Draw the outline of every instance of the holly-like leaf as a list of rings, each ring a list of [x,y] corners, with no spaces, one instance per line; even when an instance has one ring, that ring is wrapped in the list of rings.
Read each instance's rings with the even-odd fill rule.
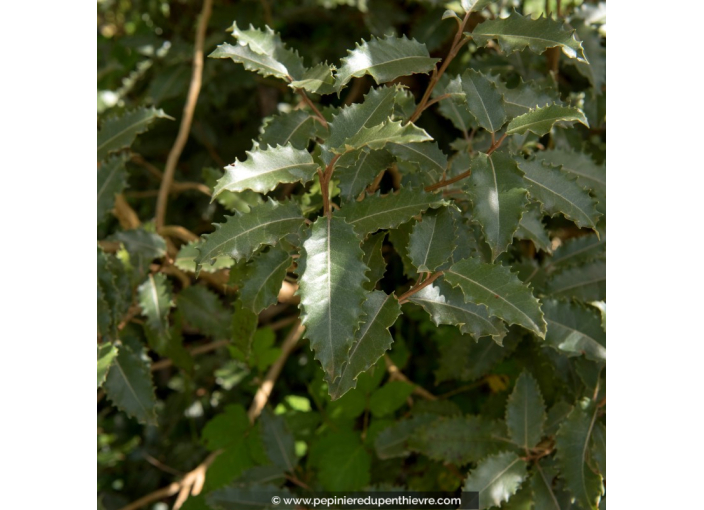
[[[309,92],[323,95],[335,93],[334,83],[333,70],[327,63],[321,63],[307,70],[301,75],[300,79],[292,81],[289,86],[295,89],[301,88]]]
[[[125,167],[125,163],[127,159],[125,155],[116,155],[102,162],[97,171],[97,219],[98,223],[103,220],[107,213],[113,208],[115,200],[115,195],[122,192],[126,185],[127,173]]]
[[[437,326],[444,324],[456,325],[461,333],[471,335],[476,339],[490,335],[500,346],[506,333],[506,329],[502,321],[494,317],[490,317],[485,306],[472,303],[465,303],[463,294],[461,290],[453,287],[443,281],[439,280],[408,297],[410,301],[423,307]]]
[[[365,321],[355,335],[354,340],[348,354],[347,361],[340,374],[340,378],[333,382],[328,382],[328,391],[331,398],[336,400],[350,390],[356,388],[358,375],[371,368],[392,345],[393,339],[388,329],[393,325],[401,312],[400,305],[393,295],[388,295],[381,291],[372,291],[362,305]]]
[[[553,104],[547,106],[535,108],[527,113],[513,118],[508,124],[506,132],[508,135],[517,134],[523,134],[529,131],[539,136],[542,136],[548,133],[556,122],[579,122],[588,127],[589,124],[583,112],[578,108],[567,106],[562,106]]]
[[[440,346],[439,368],[434,372],[438,383],[448,380],[458,380],[469,382],[476,380],[488,373],[495,366],[509,355],[518,342],[517,335],[508,335],[502,340],[503,346],[491,338],[485,337],[474,340],[468,335],[453,338]]]
[[[178,310],[188,324],[197,329],[205,335],[218,339],[228,339],[230,335],[231,310],[225,308],[217,295],[203,285],[193,285],[182,290],[177,297]]]
[[[525,173],[524,179],[527,183],[531,196],[542,203],[544,212],[553,215],[561,213],[581,227],[591,228],[596,231],[596,224],[600,215],[596,208],[595,202],[588,192],[578,185],[574,178],[563,172],[557,167],[548,166],[537,160],[528,160],[518,159],[518,166]]]
[[[151,375],[150,362],[146,356],[134,352],[128,345],[122,344],[107,376],[104,387],[107,396],[114,405],[141,423],[145,424],[156,425],[156,399]]]
[[[165,114],[162,109],[158,109],[153,108],[138,108],[134,110],[125,112],[120,117],[110,117],[103,122],[102,126],[97,135],[97,161],[103,160],[110,153],[130,146],[133,142],[138,134],[145,132],[153,121],[158,118],[164,118],[173,120],[173,118]]]
[[[341,59],[341,65],[336,72],[335,90],[339,93],[351,79],[369,74],[373,77],[377,84],[388,82],[393,80],[400,76],[405,76],[417,73],[426,73],[432,70],[439,59],[431,58],[425,45],[414,40],[401,37],[388,36],[382,39],[374,37],[368,42],[364,40],[361,45],[357,44],[354,50],[348,51],[349,55]]]
[[[409,239],[408,252],[411,259],[418,272],[432,272],[450,258],[456,246],[457,237],[455,221],[448,208],[444,207],[435,210],[431,210],[422,217],[421,221],[415,223]]]
[[[196,272],[196,259],[199,255],[199,247],[203,244],[204,240],[197,240],[182,246],[178,253],[174,263],[175,266],[183,271],[192,272]],[[235,262],[230,256],[223,254],[216,257],[213,264],[208,261],[203,261],[200,267],[200,271],[211,273],[224,269],[232,267]]]
[[[469,69],[462,74],[461,78],[462,88],[465,93],[468,108],[470,112],[475,118],[481,127],[490,132],[494,133],[502,127],[506,120],[506,115],[503,97],[494,84],[486,77],[482,73]]]
[[[196,259],[196,266],[198,271],[202,262],[210,262],[222,255],[228,255],[237,261],[243,259],[250,259],[254,252],[262,245],[275,245],[279,240],[292,232],[296,232],[304,222],[297,205],[293,201],[279,203],[271,199],[260,205],[252,208],[251,213],[227,217],[225,224],[215,224],[216,229],[213,233],[204,235],[205,241],[198,249],[201,254]]]
[[[378,281],[383,277],[386,270],[386,263],[382,252],[384,240],[386,236],[386,232],[380,232],[370,236],[362,243],[362,249],[364,252],[363,262],[369,268],[367,275],[369,281],[364,284],[364,288],[370,291],[374,290]]]
[[[173,304],[172,299],[171,286],[163,272],[162,273],[150,274],[144,282],[138,287],[138,298],[142,313],[147,319],[146,325],[156,334],[163,337],[168,337],[169,331],[169,324],[168,319],[169,311]]]
[[[278,295],[287,271],[292,262],[291,256],[284,250],[278,247],[274,247],[265,253],[260,254],[248,268],[246,277],[240,290],[240,297],[244,306],[250,309],[257,314],[267,307],[276,303],[278,299]]]
[[[590,25],[581,20],[572,20],[571,24],[576,28],[576,32],[582,43],[585,55],[589,62],[589,64],[575,60],[575,66],[578,71],[589,80],[597,94],[601,94],[606,76],[606,51],[601,42],[601,37],[598,30]]]
[[[548,331],[545,339],[546,344],[569,356],[578,356],[584,354],[586,358],[598,362],[606,362],[606,335],[601,325],[601,317],[597,309],[572,302],[566,302],[553,299],[544,300],[543,306],[548,326]]]
[[[438,113],[452,122],[455,127],[464,133],[468,133],[472,126],[475,117],[470,113],[466,106],[466,96],[462,86],[462,79],[459,75],[450,80],[445,73],[431,94],[435,98],[445,95],[447,99],[441,100],[438,104]]]
[[[148,267],[152,260],[163,257],[166,253],[166,243],[164,239],[156,233],[148,231],[142,228],[118,232],[111,239],[121,243],[125,248],[129,254],[131,264],[136,270],[139,275],[143,275],[148,271]]]
[[[587,455],[589,451],[589,445],[597,414],[597,407],[593,402],[587,401],[577,405],[562,424],[555,438],[555,442],[557,453],[556,457],[568,490],[576,499],[579,505],[585,509],[596,509],[603,494],[603,485],[601,476],[597,474],[589,467]]]
[[[537,152],[536,158],[552,165],[559,165],[562,171],[575,176],[578,184],[584,188],[592,190],[599,196],[605,197],[606,191],[606,172],[605,165],[595,163],[589,155],[584,153],[560,149]]]
[[[602,260],[595,260],[584,265],[580,266],[569,267],[555,273],[550,279],[548,283],[548,292],[553,295],[559,297],[569,297],[588,302],[593,301],[602,301],[606,299],[606,263]]]
[[[489,457],[479,462],[476,468],[470,472],[463,486],[464,491],[479,492],[479,510],[495,506],[500,506],[511,498],[518,490],[527,475],[527,463],[513,452],[504,452]]]
[[[216,185],[213,195],[215,197],[225,190],[235,192],[250,189],[257,192],[265,193],[274,189],[279,183],[308,182],[312,180],[318,166],[313,160],[312,156],[307,150],[295,149],[290,144],[285,146],[279,146],[261,150],[247,151],[247,159],[242,162],[238,160],[234,163],[225,167],[225,173]]]
[[[540,337],[544,338],[547,326],[544,320],[539,301],[534,297],[529,287],[520,282],[517,276],[506,267],[499,264],[488,264],[472,258],[468,258],[455,263],[450,269],[445,272],[445,280],[453,286],[459,286],[464,293],[465,301],[484,305],[488,308],[490,315],[498,317],[510,324],[518,324],[533,332]]]
[[[303,243],[298,267],[301,320],[306,327],[306,335],[329,380],[334,382],[341,374],[356,333],[363,318],[362,304],[367,296],[362,284],[367,280],[365,274],[368,269],[361,260],[364,254],[360,247],[360,239],[352,226],[339,216],[320,216],[311,227],[307,238]]]
[[[411,123],[402,124],[402,122],[389,119],[383,123],[375,125],[371,127],[363,127],[354,135],[346,139],[343,145],[338,147],[330,146],[332,152],[339,154],[368,147],[370,149],[380,149],[389,143],[403,144],[429,141],[433,139],[427,132]]]
[[[426,192],[422,189],[411,189],[403,189],[396,193],[383,196],[378,193],[368,196],[363,201],[346,204],[336,215],[344,218],[360,235],[365,236],[378,230],[394,228],[430,208],[437,208],[445,203],[441,195]]]
[[[437,182],[444,174],[448,164],[447,157],[438,146],[437,142],[431,141],[431,142],[403,144],[392,143],[387,145],[388,150],[400,161],[408,161],[412,162],[418,166],[421,172],[426,173],[431,177],[431,182]]]
[[[266,408],[262,413],[261,420],[262,440],[269,458],[274,464],[286,472],[292,473],[298,462],[298,459],[295,452],[295,444],[293,435],[288,428],[283,417],[275,414]]]
[[[105,342],[97,346],[97,388],[101,387],[105,380],[109,369],[118,353],[118,349],[117,345],[109,342]]]
[[[251,309],[244,307],[241,300],[236,300],[234,307],[234,311],[231,322],[232,340],[233,345],[243,354],[246,359],[249,359],[257,331],[258,317]],[[259,331],[262,332],[267,331],[265,328]],[[260,368],[261,371],[267,367]]]
[[[548,231],[542,221],[543,217],[537,204],[531,204],[525,211],[519,223],[519,227],[515,234],[518,239],[523,239],[532,241],[536,248],[548,253],[552,253],[552,246]]]
[[[600,236],[592,235],[587,235],[569,239],[559,246],[555,251],[553,255],[547,262],[546,267],[551,271],[555,269],[579,265],[599,259],[605,259],[606,253],[606,236],[603,231]]]
[[[416,432],[420,428],[436,420],[437,416],[433,414],[421,414],[408,419],[402,420],[397,422],[380,432],[376,437],[374,443],[375,449],[378,457],[383,460],[392,458],[405,457],[411,454],[407,444],[409,440]]]
[[[491,249],[493,261],[511,244],[528,201],[525,185],[517,165],[507,154],[494,152],[490,157],[480,152],[472,162],[472,169],[467,190],[474,207],[472,213],[474,218],[480,224],[485,240]]]
[[[303,110],[293,110],[295,111],[274,116],[270,118],[266,124],[262,127],[259,142],[262,150],[268,147],[272,148],[289,145],[295,149],[301,150],[306,148],[309,142],[315,135],[317,119]]]
[[[506,422],[511,440],[526,451],[536,446],[543,435],[543,428],[546,418],[546,410],[544,401],[537,382],[529,372],[523,371],[516,381],[514,389],[507,402],[506,415]]]
[[[502,93],[507,115],[511,119],[529,112],[537,108],[553,104],[562,105],[559,96],[559,91],[553,86],[543,83],[539,83],[535,81],[523,82],[522,77],[519,81],[518,85],[510,89],[497,77],[489,77],[496,85],[500,93]]]
[[[386,150],[370,150],[366,148],[350,152],[341,157],[335,167],[335,177],[339,178],[340,197],[343,203],[346,202],[354,201],[373,179],[393,163],[393,156]]]
[[[561,22],[548,18],[531,19],[530,15],[521,16],[515,10],[506,18],[490,19],[476,26],[471,35],[473,40],[480,46],[485,46],[491,39],[496,39],[504,52],[509,54],[515,51],[520,51],[527,47],[538,54],[552,47],[559,47],[566,56],[583,62],[587,62],[581,42],[576,40],[574,30],[570,30]]]

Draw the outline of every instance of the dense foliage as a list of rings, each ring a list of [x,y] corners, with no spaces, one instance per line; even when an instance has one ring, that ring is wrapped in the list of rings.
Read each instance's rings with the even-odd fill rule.
[[[267,508],[271,501],[252,502],[259,489],[274,488],[295,493],[406,488],[412,490],[479,491],[480,507],[527,509],[605,508],[605,4],[565,5],[507,1],[415,2],[215,2],[173,3],[168,2],[99,2],[98,158],[98,507],[113,510],[145,496],[145,508],[160,500],[183,509]],[[199,65],[196,31],[209,58]]]

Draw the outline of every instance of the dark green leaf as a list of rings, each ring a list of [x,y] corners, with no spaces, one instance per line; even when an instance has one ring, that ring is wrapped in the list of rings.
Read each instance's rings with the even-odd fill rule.
[[[418,272],[432,272],[450,258],[456,246],[457,236],[455,221],[448,208],[444,207],[429,212],[422,216],[421,221],[415,223],[409,239],[408,252],[410,258]]]
[[[463,491],[473,491],[479,493],[479,510],[495,506],[499,506],[510,499],[517,491],[527,475],[526,462],[513,452],[503,452],[489,457],[478,463],[476,469],[472,470],[466,480],[463,487]]]
[[[126,156],[122,155],[116,155],[102,162],[98,168],[97,175],[97,220],[99,224],[102,221],[108,212],[114,207],[115,195],[122,192],[126,185],[127,172],[125,168]]]
[[[126,112],[119,117],[112,117],[107,119],[103,124],[97,135],[97,161],[103,160],[110,153],[130,146],[133,142],[137,135],[146,131],[150,123],[159,118],[173,119],[164,113],[161,109],[151,108],[136,108],[138,109]]]
[[[494,84],[481,73],[468,68],[461,77],[462,83],[462,88],[465,93],[468,108],[470,112],[475,118],[481,127],[493,133],[497,131],[502,127],[506,120],[506,115],[503,97]]]
[[[556,122],[579,122],[588,127],[589,124],[583,112],[578,108],[553,104],[533,109],[526,113],[514,118],[509,122],[506,132],[508,135],[517,134],[524,134],[529,131],[539,136],[547,134]]]
[[[548,345],[569,356],[577,356],[584,354],[588,359],[598,362],[606,361],[606,335],[601,326],[601,317],[596,309],[575,303],[550,299],[544,301],[543,306],[548,326],[548,330],[545,340]]]
[[[289,430],[282,416],[274,415],[270,410],[265,409],[261,417],[261,422],[262,438],[269,458],[276,466],[291,474],[299,461],[295,453],[294,437]]]
[[[517,380],[513,391],[508,400],[506,412],[506,421],[510,437],[514,443],[527,451],[537,445],[543,435],[543,427],[546,419],[545,404],[537,382],[529,372],[523,371]]]
[[[122,344],[107,376],[104,386],[107,397],[114,405],[139,422],[145,424],[156,425],[156,399],[151,375],[150,362],[146,356],[134,352],[128,345]]]

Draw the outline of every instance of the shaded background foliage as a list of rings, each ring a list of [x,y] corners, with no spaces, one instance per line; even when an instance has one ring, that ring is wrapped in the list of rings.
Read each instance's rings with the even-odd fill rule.
[[[509,395],[522,371],[529,370],[537,381],[548,409],[557,416],[599,378],[586,363],[568,361],[543,348],[523,331],[513,327],[502,350],[487,338],[475,343],[451,326],[436,327],[419,307],[405,304],[403,317],[393,326],[392,361],[417,384],[445,398],[437,402],[416,401],[408,406],[409,387],[388,382],[383,363],[342,399],[331,403],[323,387],[321,371],[306,343],[293,353],[277,382],[270,402],[277,416],[283,416],[295,438],[296,454],[308,455],[297,476],[313,486],[335,463],[324,451],[337,442],[343,456],[362,448],[364,461],[357,471],[361,485],[340,486],[324,480],[323,487],[351,489],[373,484],[404,485],[416,490],[455,490],[463,484],[466,463],[443,461],[443,454],[428,454],[428,445],[418,444],[407,457],[384,459],[377,456],[376,437],[399,419],[431,413],[438,417],[477,413],[488,419],[503,420]],[[266,370],[280,354],[280,344],[290,326],[276,321],[297,313],[295,303],[278,308],[275,315],[261,317],[248,364],[228,345],[180,362],[152,373],[156,392],[157,425],[143,426],[101,399],[98,404],[98,492],[104,509],[116,509],[172,482],[177,475],[192,470],[212,450],[220,447],[215,431],[219,425],[232,432],[241,426],[241,409],[227,405],[248,406]],[[175,138],[190,79],[195,24],[202,3],[191,1],[98,1],[98,122],[138,106],[156,106],[178,121],[158,120],[132,144],[125,198],[142,222],[154,217],[160,172]],[[326,61],[336,65],[353,45],[371,35],[406,34],[425,43],[433,57],[444,58],[451,43],[456,22],[441,19],[446,6],[443,2],[341,1],[261,1],[216,1],[208,24],[205,55],[228,37],[225,31],[235,19],[240,27],[270,25],[312,65]],[[191,132],[175,174],[176,182],[213,185],[224,165],[245,157],[267,116],[292,109],[301,99],[281,82],[249,72],[227,60],[206,59],[202,87]],[[591,126],[558,131],[537,141],[550,147],[583,151],[599,164],[605,160],[605,88],[564,57],[558,60],[560,96],[580,103]],[[188,289],[178,277],[170,277],[176,308],[168,328],[190,349],[232,336],[229,318],[234,295],[225,287],[208,287],[215,300],[204,312],[198,304],[209,301],[197,289],[205,286],[190,277]],[[520,77],[545,78],[556,56],[521,51],[499,61],[489,51],[472,49],[453,61],[448,74],[463,73],[472,52],[476,69],[500,74],[509,84],[517,84]],[[228,209],[193,187],[170,195],[167,225],[181,225],[197,235],[210,232],[214,222],[220,222]],[[256,432],[247,441],[248,461],[232,458],[212,467],[206,480],[206,491],[228,483],[249,464],[266,464],[266,447]],[[448,154],[459,134],[450,121],[430,111],[417,122],[433,136]],[[323,96],[319,104],[334,106],[360,101],[374,82],[367,77],[358,79],[340,95]],[[386,245],[387,270],[380,287],[388,293],[406,282],[400,257]],[[152,345],[137,317],[121,331],[121,341],[140,353],[143,345]],[[546,254],[525,241],[514,243],[511,256],[524,261],[528,272],[545,259]],[[555,244],[586,234],[561,216],[547,220]],[[110,240],[124,228],[118,214],[109,214],[98,226],[98,240]],[[419,98],[429,80],[425,74],[398,79]],[[503,2],[535,16],[545,11],[545,2]],[[183,241],[171,239],[163,250],[173,258]],[[187,501],[188,508],[206,508],[203,496]],[[393,181],[387,175],[381,185],[382,192],[392,189]],[[391,388],[386,395],[373,397],[378,386]],[[578,7],[565,1],[561,8],[569,13]],[[547,3],[549,13],[557,9],[556,1]],[[285,190],[278,188],[272,196],[283,198]],[[161,357],[152,349],[148,355],[155,361]],[[218,425],[216,417],[231,416]],[[470,26],[482,20],[473,16]]]

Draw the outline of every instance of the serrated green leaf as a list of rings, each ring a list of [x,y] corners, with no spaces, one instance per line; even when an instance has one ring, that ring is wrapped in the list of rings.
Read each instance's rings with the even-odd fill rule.
[[[451,121],[454,126],[464,133],[468,133],[472,127],[474,117],[469,111],[466,106],[466,98],[465,93],[462,88],[462,77],[458,75],[450,80],[445,73],[433,91],[432,96],[434,98],[445,95],[447,99],[441,100],[438,104],[438,111],[442,116]]]
[[[527,132],[531,132],[539,136],[542,136],[548,133],[556,122],[579,122],[588,127],[589,124],[583,112],[578,108],[567,106],[562,106],[553,104],[547,106],[535,108],[527,113],[513,118],[508,124],[506,132],[508,135],[517,134],[524,134]]]
[[[206,335],[218,339],[228,339],[230,335],[231,310],[226,309],[216,294],[204,286],[200,285],[193,285],[182,290],[177,297],[178,310],[188,324],[197,329]]]
[[[399,227],[393,229],[388,231],[389,240],[392,244],[394,249],[401,259],[402,260],[403,270],[404,274],[410,278],[416,277],[416,269],[413,265],[408,254],[408,245],[412,229],[415,222],[416,221],[412,220],[401,224]]]
[[[102,221],[108,212],[113,208],[116,194],[121,193],[127,183],[127,173],[125,167],[125,163],[128,158],[124,155],[116,155],[102,162],[97,171],[97,220],[99,224]]]
[[[475,118],[481,127],[490,132],[494,133],[502,127],[506,120],[506,115],[503,97],[494,84],[481,73],[468,68],[461,76],[462,89],[465,93],[468,108],[470,112]]]
[[[106,379],[110,367],[118,353],[118,348],[116,345],[108,342],[97,345],[97,388],[100,388]]]
[[[490,157],[480,152],[472,162],[472,170],[467,188],[468,193],[474,205],[472,213],[474,218],[480,225],[484,234],[485,240],[491,249],[493,261],[511,244],[528,201],[524,182],[516,164],[509,155],[494,152]]]
[[[208,469],[207,475],[204,485],[204,492],[209,493],[215,489],[223,487],[230,483],[248,469],[254,465],[253,461],[249,452],[246,438],[244,433],[234,437],[232,442],[217,456]]]
[[[386,144],[391,143],[403,144],[429,141],[433,138],[424,130],[411,123],[402,124],[402,122],[389,119],[383,123],[375,125],[371,127],[363,127],[354,135],[346,139],[343,146],[335,147],[330,144],[330,150],[337,154],[343,154],[347,152],[367,147],[372,150],[377,149],[382,149]]]
[[[166,242],[162,237],[155,233],[147,231],[142,228],[118,232],[110,239],[120,242],[125,248],[129,254],[129,262],[133,266],[140,277],[146,273],[152,260],[163,257],[166,253]]]
[[[364,254],[360,247],[360,239],[352,226],[338,216],[321,216],[311,227],[307,239],[303,242],[301,257],[298,262],[301,321],[306,327],[306,335],[329,380],[333,381],[339,377],[362,318],[362,304],[367,295],[361,284],[367,280],[365,274],[368,268],[361,262]]]
[[[218,489],[207,495],[206,499],[209,506],[217,510],[263,510],[271,507],[272,495],[276,495],[282,498],[282,502],[276,506],[277,509],[288,510],[295,508],[295,506],[284,503],[283,498],[292,496],[289,490],[270,483],[256,483],[249,486],[244,486],[232,485]]]
[[[553,482],[559,474],[553,458],[543,458],[533,464],[533,470],[530,482],[536,509],[555,510],[564,510],[568,508],[573,508],[571,496],[558,487],[554,486]]]
[[[318,478],[323,488],[327,491],[350,491],[359,490],[368,485],[370,480],[371,458],[357,434],[350,432],[345,432],[330,435],[318,462]]]
[[[577,356],[584,354],[588,359],[598,362],[606,361],[606,335],[601,326],[601,318],[598,310],[575,303],[549,299],[544,301],[543,306],[548,326],[548,331],[545,339],[546,344],[569,356]]]
[[[118,336],[117,326],[127,312],[132,300],[132,282],[125,266],[116,256],[106,254],[98,247],[97,256],[98,301],[103,300],[108,310],[102,310],[109,320],[109,324],[102,324],[106,329],[100,333],[110,335],[115,340]]]
[[[278,247],[274,247],[265,253],[260,254],[248,268],[246,277],[240,289],[240,298],[243,302],[243,306],[250,309],[257,314],[269,306],[275,304],[278,300],[278,295],[287,271],[292,262],[291,256],[284,250]]]
[[[403,381],[391,381],[375,391],[371,396],[369,400],[369,408],[373,416],[377,417],[381,417],[389,415],[404,405],[414,389],[413,385]]]
[[[497,423],[480,416],[467,415],[454,417],[442,417],[425,426],[418,429],[416,435],[410,438],[408,442],[410,449],[425,455],[431,459],[461,466],[471,462],[475,462],[486,456],[510,445],[506,440],[500,438],[501,430]]]
[[[261,150],[247,151],[247,159],[242,162],[238,160],[233,164],[225,167],[225,173],[216,185],[213,195],[215,197],[225,190],[235,192],[250,189],[257,192],[264,193],[271,191],[280,183],[291,183],[299,181],[305,184],[312,180],[318,167],[308,150],[295,149],[290,145],[273,147]]]
[[[553,104],[560,105],[564,104],[560,99],[559,92],[555,87],[546,83],[541,83],[534,81],[523,82],[523,78],[520,78],[518,85],[509,89],[498,77],[490,76],[488,78],[494,82],[499,90],[502,94],[507,115],[510,119],[524,114],[537,108]]]
[[[555,441],[557,453],[556,458],[561,470],[561,476],[565,481],[567,488],[576,499],[579,505],[585,509],[596,509],[603,494],[603,487],[602,478],[589,467],[587,458],[589,442],[596,422],[597,409],[593,402],[588,402],[583,405],[577,405],[562,424],[556,436]]]
[[[204,240],[197,240],[182,246],[178,253],[174,263],[176,267],[184,271],[191,272],[196,272],[196,259],[199,255],[199,247],[203,244]],[[235,263],[231,257],[225,254],[216,257],[213,264],[207,261],[201,263],[200,271],[211,273],[224,269],[232,267]]]
[[[606,191],[606,172],[605,165],[596,164],[588,154],[561,149],[553,149],[555,150],[541,151],[536,154],[536,158],[552,165],[559,165],[562,171],[575,176],[578,184],[583,187],[594,191],[599,196],[605,197]]]
[[[267,55],[262,55],[252,50],[249,46],[240,44],[232,45],[228,43],[221,43],[213,52],[208,55],[209,58],[230,58],[236,63],[242,64],[246,70],[255,72],[265,77],[272,76],[280,79],[287,80],[289,76],[288,70],[282,63]]]
[[[343,203],[354,201],[379,173],[383,171],[393,163],[393,156],[386,150],[370,150],[366,148],[350,152],[341,157],[335,167],[335,177],[339,178],[340,198]]]
[[[461,333],[471,335],[476,339],[490,335],[496,343],[500,345],[506,333],[506,329],[502,321],[494,317],[490,317],[485,306],[472,303],[465,303],[462,291],[451,286],[443,281],[439,280],[408,297],[410,301],[423,307],[437,326],[444,324],[456,325]]]
[[[202,440],[206,447],[211,451],[225,448],[237,441],[247,432],[250,427],[250,423],[245,409],[240,405],[228,404],[224,409],[222,413],[218,414],[209,420],[205,425],[201,433]]]
[[[471,382],[478,379],[488,373],[495,366],[509,355],[518,343],[518,336],[509,334],[502,340],[503,346],[490,338],[484,337],[475,340],[467,335],[454,337],[440,346],[440,353],[439,366],[435,373],[437,383],[449,380],[456,380]]]
[[[146,356],[134,352],[128,345],[122,344],[107,376],[104,387],[108,399],[117,407],[142,424],[156,425],[157,418],[155,409],[156,401],[152,380],[149,360]]]
[[[196,259],[196,266],[198,271],[202,262],[209,262],[222,255],[228,255],[237,261],[243,259],[250,259],[255,251],[262,245],[275,245],[279,240],[292,232],[296,232],[304,222],[297,205],[292,201],[280,203],[272,199],[252,209],[249,214],[238,214],[227,218],[225,224],[215,224],[216,230],[212,233],[203,236],[205,240],[202,246],[198,247],[200,254]]]
[[[491,39],[496,39],[504,52],[508,54],[528,48],[537,53],[541,53],[552,47],[560,47],[565,55],[578,61],[587,62],[581,43],[575,39],[575,30],[570,30],[562,23],[549,18],[540,17],[536,20],[531,19],[530,15],[521,16],[514,9],[507,18],[490,19],[476,26],[471,35],[473,40],[480,46],[485,46]]]
[[[105,298],[103,290],[98,282],[97,289],[97,312],[98,334],[102,336],[107,335],[111,332],[110,327],[113,323],[113,316],[111,308]]]
[[[430,58],[428,51],[425,45],[414,40],[401,37],[388,36],[382,39],[374,37],[368,42],[364,40],[361,45],[357,44],[354,50],[348,51],[349,55],[341,59],[342,64],[336,72],[335,90],[339,93],[346,84],[354,77],[359,77],[370,74],[378,84],[391,81],[400,76],[405,76],[417,73],[426,73],[432,70],[439,59]]]
[[[581,227],[591,228],[596,231],[596,224],[600,214],[597,210],[594,199],[583,189],[578,185],[574,178],[563,172],[557,167],[548,166],[537,160],[529,160],[518,159],[518,166],[525,173],[524,178],[527,183],[531,196],[542,203],[544,212],[553,215],[561,213]]]
[[[532,241],[536,248],[548,253],[552,253],[552,246],[548,231],[542,221],[543,217],[537,204],[531,204],[525,211],[519,223],[519,227],[515,234],[516,238]]]
[[[513,391],[509,397],[506,410],[506,422],[510,437],[514,443],[527,451],[537,445],[543,435],[543,429],[546,418],[546,407],[540,389],[537,382],[530,373],[524,370],[516,381]]]
[[[295,110],[291,112],[278,115],[271,117],[261,130],[259,141],[261,149],[272,148],[289,145],[295,149],[301,150],[306,148],[310,140],[315,136],[316,125],[317,119],[303,110]]]
[[[423,215],[421,221],[415,223],[409,239],[408,252],[411,259],[418,272],[431,272],[450,258],[456,246],[457,235],[455,222],[448,208],[443,207],[438,209],[430,211]]]
[[[576,28],[576,32],[580,39],[584,49],[584,53],[589,63],[577,61],[574,62],[576,69],[589,80],[597,94],[601,94],[606,76],[606,51],[601,42],[601,37],[598,30],[585,22],[578,20],[572,20],[571,24]]]
[[[298,462],[298,459],[295,453],[295,443],[293,435],[288,428],[283,417],[275,414],[268,409],[265,409],[260,419],[261,425],[262,439],[269,459],[278,467],[288,473],[292,473]]]
[[[440,180],[445,172],[448,164],[447,156],[440,149],[437,142],[432,141],[422,143],[398,144],[394,143],[388,144],[387,148],[399,161],[409,161],[419,166],[420,171],[429,175],[431,182],[436,182]]]
[[[421,414],[399,421],[380,432],[373,441],[378,458],[383,460],[401,457],[407,457],[411,453],[408,449],[407,444],[408,440],[414,435],[419,428],[429,424],[435,420],[437,416],[433,414]]]
[[[145,132],[148,128],[149,124],[158,118],[164,118],[173,120],[173,118],[165,114],[162,109],[158,109],[153,108],[138,108],[134,110],[125,112],[121,116],[108,118],[103,122],[102,127],[97,135],[97,161],[103,160],[110,153],[130,146],[138,134]]]
[[[558,297],[569,297],[588,302],[593,301],[602,301],[606,299],[606,263],[602,260],[595,260],[580,266],[568,267],[552,275],[548,283],[547,289],[548,293]]]
[[[385,231],[369,236],[362,245],[362,249],[364,252],[363,262],[369,269],[367,273],[368,281],[363,284],[364,288],[369,291],[373,291],[378,281],[383,277],[386,270],[386,263],[382,252],[384,240],[386,235]]]
[[[309,92],[323,95],[335,93],[334,83],[333,70],[327,63],[320,63],[317,65],[308,69],[301,75],[300,79],[292,81],[289,86],[295,89],[301,88]]]
[[[245,359],[249,359],[257,331],[258,319],[258,315],[254,313],[251,309],[244,307],[241,300],[236,300],[234,308],[234,312],[232,316],[231,328],[232,332],[232,344],[244,355]],[[260,370],[266,370],[266,365],[262,368],[260,364]],[[260,359],[262,356],[258,356]]]
[[[551,271],[555,269],[579,265],[599,259],[605,259],[606,253],[606,238],[605,233],[602,232],[599,238],[595,235],[589,235],[568,239],[556,249],[553,255],[547,262],[546,267]]]
[[[382,197],[379,193],[367,196],[364,200],[347,204],[335,214],[339,217],[343,217],[349,224],[353,225],[356,231],[363,236],[381,229],[395,228],[409,220],[414,216],[423,212],[429,208],[437,208],[445,203],[440,195],[426,192],[422,189],[403,188],[399,192]]]
[[[506,267],[499,264],[489,264],[470,258],[458,262],[445,272],[445,280],[453,286],[460,286],[465,296],[465,301],[484,305],[488,308],[490,315],[498,317],[510,324],[518,324],[533,332],[540,337],[544,338],[547,326],[544,320],[539,301],[534,297],[529,287],[525,285]]]
[[[163,272],[162,273],[150,274],[144,282],[138,288],[138,298],[142,313],[147,319],[146,325],[156,334],[163,337],[168,337],[169,333],[169,326],[168,317],[170,308],[173,306],[172,299],[171,286]]]
[[[473,491],[479,493],[479,510],[495,506],[499,506],[510,499],[518,490],[527,475],[526,462],[513,452],[505,452],[493,455],[479,462],[476,468],[470,472],[463,486],[463,491]]]

